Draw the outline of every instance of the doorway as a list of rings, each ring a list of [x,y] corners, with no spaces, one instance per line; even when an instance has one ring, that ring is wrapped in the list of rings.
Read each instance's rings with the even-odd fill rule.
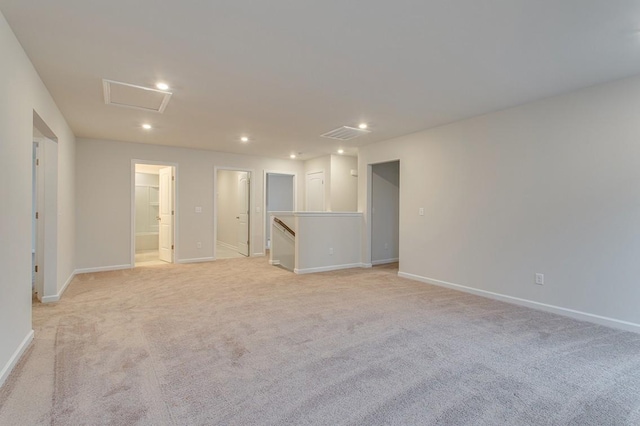
[[[31,286],[33,299],[46,303],[58,300],[57,264],[58,194],[58,150],[57,137],[34,110],[33,115],[32,160],[32,224],[31,251],[32,263]]]
[[[271,246],[271,232],[270,213],[280,211],[295,211],[295,173],[287,173],[265,172],[265,229],[265,249],[269,250]]]
[[[250,257],[250,226],[251,172],[246,170],[217,169],[215,175],[216,179],[215,222],[215,236],[216,244],[215,259]]]
[[[314,172],[310,172],[306,174],[306,211],[325,211],[325,190],[324,171],[316,171]]]
[[[394,263],[399,261],[399,217],[400,161],[394,161],[371,165],[371,195],[370,199],[371,225],[371,264],[376,265]]]
[[[134,263],[135,267],[158,265],[174,262],[175,252],[174,238],[175,216],[175,166],[160,164],[134,163],[134,180],[133,184],[134,212],[133,242],[134,252]]]

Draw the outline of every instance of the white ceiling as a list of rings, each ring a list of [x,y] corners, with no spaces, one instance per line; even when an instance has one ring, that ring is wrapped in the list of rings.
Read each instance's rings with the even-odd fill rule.
[[[285,158],[292,152],[302,152],[303,159],[343,149],[355,154],[356,147],[571,90],[640,73],[640,0],[328,0],[312,2],[297,0],[248,0],[208,1],[108,0],[0,0],[0,8],[77,136],[191,147]],[[103,104],[102,78],[150,87],[159,79],[169,83],[174,94],[164,114],[125,109]],[[341,125],[356,125],[367,120],[373,129],[370,134],[344,143],[318,137]],[[155,128],[147,132],[140,129],[141,122],[150,122]],[[246,145],[237,141],[244,133],[253,139]]]

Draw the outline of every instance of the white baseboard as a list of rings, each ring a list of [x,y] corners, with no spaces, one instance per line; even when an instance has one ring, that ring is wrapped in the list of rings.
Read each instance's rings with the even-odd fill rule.
[[[361,267],[364,268],[372,268],[372,263],[361,263]]]
[[[376,260],[371,262],[371,265],[380,265],[384,264],[395,263],[399,261],[399,258],[389,258],[391,259]]]
[[[134,267],[130,264],[125,264],[121,265],[116,265],[100,267],[75,269],[75,274],[79,274],[99,272],[115,271],[118,270],[131,269]]]
[[[68,286],[75,277],[77,273],[78,272],[74,270],[60,290],[59,290],[57,294],[52,296],[43,296],[41,302],[43,303],[47,303],[58,302],[61,298],[63,294],[66,290]]]
[[[445,287],[505,302],[527,307],[552,313],[609,327],[637,333],[640,333],[640,324],[633,323],[616,319],[561,307],[505,295],[456,284],[403,272],[399,272],[397,276],[438,286]]]
[[[215,242],[223,247],[236,251],[238,251],[238,247],[221,241],[217,240],[217,242]]]
[[[0,387],[2,386],[15,366],[21,358],[24,353],[30,345],[33,340],[34,336],[34,330],[30,330],[30,331],[15,351],[5,366],[0,371]]]
[[[250,256],[253,257],[261,257],[265,256],[265,252],[257,252],[259,253],[254,253]]]
[[[280,265],[280,260],[269,260],[269,264],[272,265]]]
[[[362,263],[351,263],[353,264],[333,265],[322,267],[309,268],[299,269],[294,269],[295,274],[308,274],[312,273],[332,271],[336,270],[356,268],[367,267]]]
[[[196,258],[180,259],[175,262],[179,264],[198,263],[214,261],[216,259],[213,257],[204,257],[202,258]]]

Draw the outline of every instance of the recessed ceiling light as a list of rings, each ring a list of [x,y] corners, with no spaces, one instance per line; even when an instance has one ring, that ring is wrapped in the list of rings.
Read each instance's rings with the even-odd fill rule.
[[[368,124],[366,123],[360,123],[358,127],[361,129],[363,129],[363,130],[368,128]]]
[[[244,136],[240,138],[241,142],[245,143],[249,141],[249,138],[245,136]]]
[[[296,155],[295,154],[291,154],[290,157],[291,159],[295,159],[296,157]]]
[[[163,82],[158,82],[156,85],[156,87],[160,90],[161,90],[165,91],[169,89],[169,85]]]
[[[339,149],[337,152],[339,153],[337,154],[343,154],[344,152],[344,150],[343,149]]]
[[[146,123],[142,125],[143,129],[148,130],[149,130],[153,127],[149,124]]]

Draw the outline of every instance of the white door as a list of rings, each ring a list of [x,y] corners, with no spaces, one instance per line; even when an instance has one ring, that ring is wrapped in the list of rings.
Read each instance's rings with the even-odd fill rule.
[[[324,171],[317,172],[307,173],[306,178],[306,211],[325,211]]]
[[[249,207],[250,187],[249,172],[245,173],[240,173],[238,177],[238,206],[236,219],[238,223],[238,243],[237,245],[239,253],[245,256],[249,256]]]
[[[160,260],[167,262],[173,262],[173,182],[173,167],[166,167],[159,170],[159,256]]]

